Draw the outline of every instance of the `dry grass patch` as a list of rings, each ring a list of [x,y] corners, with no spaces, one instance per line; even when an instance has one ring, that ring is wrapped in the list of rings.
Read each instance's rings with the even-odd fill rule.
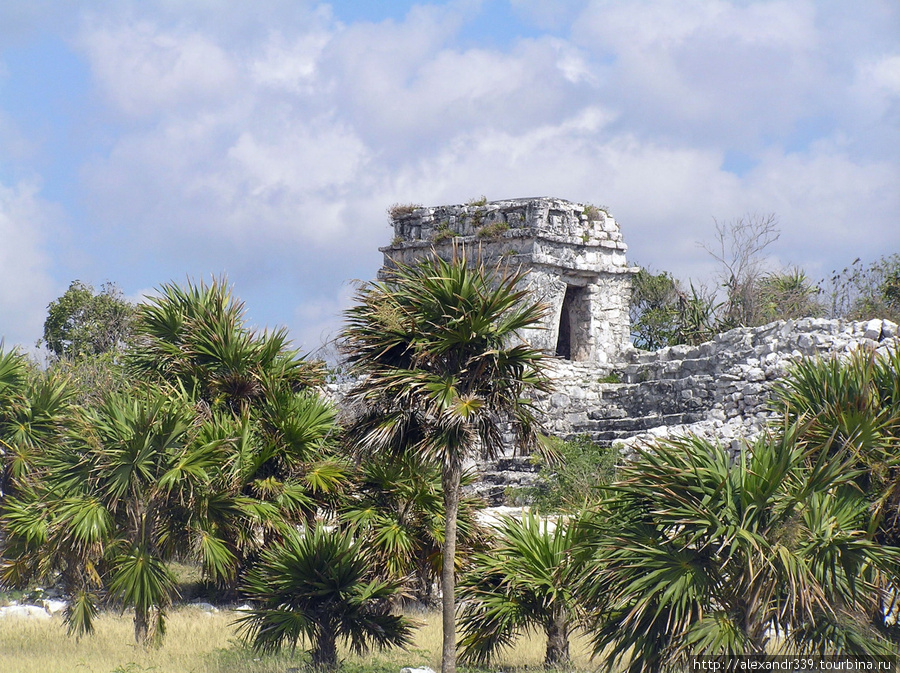
[[[99,617],[95,636],[78,640],[68,637],[61,618],[56,616],[49,620],[5,619],[0,623],[0,670],[4,673],[201,673],[284,673],[290,668],[303,668],[308,659],[302,652],[306,645],[299,646],[296,653],[285,652],[277,656],[262,656],[243,646],[236,636],[233,623],[237,613],[226,611],[210,613],[189,606],[171,612],[165,640],[159,648],[146,649],[134,644],[131,616],[106,613]],[[429,666],[439,671],[441,635],[439,614],[430,612],[411,615],[420,623],[409,651],[395,650],[375,652],[361,658],[344,649],[341,653],[344,670],[350,673],[389,672],[396,673],[403,666]],[[519,640],[515,647],[503,654],[491,671],[542,667],[545,644],[543,634],[535,633]],[[574,638],[572,648],[575,668],[582,671],[593,670],[588,657],[589,648],[585,639]]]

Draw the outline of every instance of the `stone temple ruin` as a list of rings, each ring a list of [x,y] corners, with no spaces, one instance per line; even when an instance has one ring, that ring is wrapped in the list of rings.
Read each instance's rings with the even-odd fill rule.
[[[394,208],[392,217],[395,236],[391,245],[383,248],[386,269],[396,262],[407,264],[433,250],[445,258],[451,256],[453,245],[464,247],[470,257],[479,256],[487,264],[498,262],[526,271],[525,280],[535,297],[551,307],[542,327],[524,336],[535,346],[569,361],[606,363],[616,358],[630,346],[629,304],[630,276],[638,269],[628,267],[625,256],[626,248],[616,220],[602,209],[553,198],[528,198],[450,206]]]
[[[547,432],[566,439],[583,434],[604,445],[618,444],[625,454],[634,443],[662,437],[693,433],[738,448],[741,441],[756,436],[772,416],[768,406],[772,392],[793,361],[809,356],[843,356],[861,347],[884,353],[900,345],[900,328],[890,320],[848,321],[815,319],[778,321],[761,327],[732,329],[699,346],[671,346],[655,352],[641,351],[630,346],[629,301],[630,277],[637,270],[627,265],[623,237],[615,220],[604,210],[551,198],[533,198],[428,208],[395,209],[393,220],[395,236],[391,245],[381,249],[386,259],[381,275],[395,262],[409,263],[433,250],[449,258],[454,240],[468,250],[479,249],[483,261],[501,260],[526,271],[526,281],[539,298],[551,306],[543,328],[523,337],[557,358],[551,371],[556,391],[537,399]],[[514,459],[512,445],[508,456],[495,465],[482,465],[482,493],[496,504],[501,504],[506,486],[533,481],[535,468],[527,461]]]

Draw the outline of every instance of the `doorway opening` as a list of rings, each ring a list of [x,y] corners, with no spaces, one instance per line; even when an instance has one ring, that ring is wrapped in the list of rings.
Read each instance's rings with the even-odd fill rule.
[[[587,292],[585,287],[567,285],[561,309],[558,330],[558,336],[556,348],[556,355],[568,360],[584,360],[588,358],[589,344],[589,325],[590,315],[587,303]]]

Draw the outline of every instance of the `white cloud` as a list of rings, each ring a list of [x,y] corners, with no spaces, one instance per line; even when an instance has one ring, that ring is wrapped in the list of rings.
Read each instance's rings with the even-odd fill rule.
[[[326,5],[270,0],[222,13],[205,2],[160,1],[97,6],[75,40],[90,63],[96,86],[123,128],[111,127],[82,172],[89,219],[105,230],[94,241],[116,237],[116,257],[176,270],[229,271],[233,278],[252,279],[271,296],[290,284],[302,288],[304,306],[294,312],[304,344],[332,322],[328,316],[345,301],[334,287],[351,275],[371,276],[380,258],[374,247],[390,241],[384,211],[391,202],[456,203],[484,194],[489,198],[553,195],[609,206],[621,222],[633,259],[685,275],[706,272],[710,262],[694,241],[710,239],[713,218],[728,219],[753,211],[778,213],[784,230],[776,255],[812,265],[900,247],[895,228],[900,77],[895,10],[880,0],[854,10],[810,0],[759,2],[708,0],[577,1],[556,3],[513,0],[513,11],[555,32],[502,40],[503,48],[463,39],[478,2],[416,6],[403,19],[341,24]],[[747,166],[737,175],[721,168],[729,152],[744,155]],[[22,246],[40,251],[39,233]],[[166,278],[135,280],[137,288]]]
[[[354,288],[351,282],[344,282],[337,290],[303,302],[294,309],[293,321],[298,327],[292,331],[295,346],[309,352],[324,345],[323,351],[318,357],[329,357],[335,354],[336,347],[334,343],[343,323],[343,312],[353,304]]]
[[[868,68],[868,73],[874,85],[884,90],[887,95],[894,97],[900,97],[900,55],[890,55],[882,58]]]
[[[315,77],[318,71],[318,60],[333,34],[322,27],[317,30],[289,39],[281,32],[276,30],[271,32],[261,54],[251,57],[249,68],[253,80],[262,85],[283,89],[295,93],[310,93],[314,91]]]
[[[573,39],[603,63],[608,63],[606,92],[628,118],[633,129],[653,135],[674,134],[695,144],[727,143],[742,148],[786,136],[812,107],[830,112],[827,104],[831,75],[824,67],[825,49],[831,49],[816,26],[816,7],[810,2],[733,3],[722,0],[697,0],[675,4],[657,0],[630,3],[592,2],[573,25]]]
[[[856,113],[871,124],[882,122],[896,133],[900,120],[900,54],[881,54],[874,58],[862,60],[858,64],[854,83],[850,91]],[[881,137],[878,142],[883,143],[885,139]]]
[[[49,276],[50,259],[44,250],[44,233],[51,222],[52,209],[40,200],[36,183],[21,182],[13,187],[0,186],[0,295],[0,338],[4,339],[6,347],[19,344],[30,350],[34,345],[35,335],[41,334],[46,307],[53,296],[53,284]]]
[[[564,92],[576,93],[590,77],[580,51],[555,39],[524,41],[509,54],[483,49],[456,50],[445,47],[463,20],[462,6],[413,8],[404,21],[343,27],[330,21],[327,11],[305,27],[285,26],[234,52],[198,31],[176,31],[149,21],[92,24],[80,39],[105,91],[124,111],[149,114],[147,125],[117,138],[107,157],[95,160],[84,173],[94,199],[96,220],[109,223],[128,222],[141,229],[145,244],[158,247],[179,239],[182,255],[193,249],[201,256],[224,246],[252,250],[273,242],[342,248],[378,244],[370,224],[381,220],[400,165],[414,165],[452,139],[485,127],[523,130],[542,120],[547,124],[571,114]],[[370,217],[358,219],[359,204],[375,202],[385,199]],[[212,54],[212,72],[195,77],[207,54]],[[597,127],[593,108],[577,117]]]
[[[97,81],[103,91],[116,106],[126,114],[139,117],[157,114],[161,111],[170,112],[182,107],[191,108],[228,99],[235,95],[236,73],[228,53],[207,36],[194,31],[161,30],[154,22],[145,20],[121,25],[90,25],[82,34],[79,41],[87,52]]]

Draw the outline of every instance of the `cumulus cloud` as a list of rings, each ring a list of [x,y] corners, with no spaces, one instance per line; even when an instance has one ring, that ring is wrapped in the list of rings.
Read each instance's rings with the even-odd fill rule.
[[[222,48],[204,35],[194,31],[162,31],[152,21],[139,21],[132,24],[111,26],[88,26],[79,39],[86,50],[97,82],[104,94],[125,114],[133,116],[146,116],[185,108],[189,109],[228,99],[235,95],[236,74],[229,58]]]
[[[8,347],[18,344],[30,350],[34,345],[34,339],[41,333],[46,307],[53,297],[53,283],[49,275],[50,260],[44,249],[44,233],[51,224],[53,210],[39,198],[37,184],[21,182],[12,187],[0,186],[0,258],[0,336]]]
[[[565,93],[575,95],[590,77],[579,49],[554,39],[526,40],[508,54],[484,49],[456,50],[447,45],[466,17],[459,6],[413,8],[404,21],[342,26],[324,12],[302,25],[284,26],[235,51],[215,42],[215,34],[168,27],[147,20],[91,23],[80,38],[103,93],[124,113],[155,120],[118,137],[107,156],[96,159],[83,171],[90,191],[102,196],[92,202],[98,222],[132,222],[148,246],[170,245],[175,239],[182,254],[219,254],[223,248],[250,250],[277,242],[361,253],[383,242],[383,210],[406,181],[397,167],[411,166],[480,128],[527,129],[539,122],[551,123],[570,114]],[[370,215],[358,218],[362,204],[379,203]],[[424,198],[412,193],[398,199]]]
[[[339,320],[335,315],[347,300],[340,284],[349,277],[371,278],[381,258],[375,248],[390,241],[384,210],[391,202],[458,203],[483,194],[490,199],[549,194],[609,206],[622,225],[633,259],[686,276],[709,272],[709,258],[695,242],[710,239],[714,218],[725,220],[751,212],[776,212],[784,232],[773,255],[817,268],[900,248],[895,222],[900,134],[900,12],[887,0],[852,6],[803,0],[756,2],[689,0],[676,6],[667,0],[546,2],[511,0],[512,10],[535,29],[526,37],[509,36],[499,46],[463,39],[480,12],[478,1],[415,5],[400,19],[339,21],[327,4],[270,0],[217,12],[206,2],[147,1],[97,4],[82,16],[74,42],[90,66],[95,90],[112,125],[80,170],[86,210],[99,242],[115,246],[119,269],[144,266],[158,274],[227,271],[269,298],[282,295],[303,343]],[[159,275],[134,282],[137,288],[167,280]]]

